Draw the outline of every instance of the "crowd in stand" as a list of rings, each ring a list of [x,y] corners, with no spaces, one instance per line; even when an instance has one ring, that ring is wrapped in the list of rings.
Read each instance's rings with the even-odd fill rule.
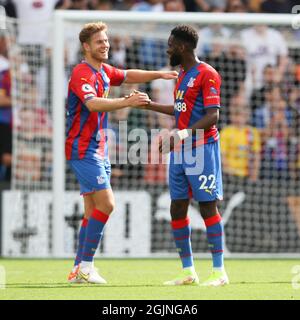
[[[300,228],[300,141],[300,50],[288,46],[287,41],[299,40],[299,33],[289,30],[289,40],[285,31],[261,25],[238,30],[220,25],[212,25],[205,27],[199,27],[199,45],[196,52],[200,59],[212,65],[222,74],[222,107],[220,123],[223,169],[225,178],[242,180],[245,184],[245,179],[253,182],[263,179],[274,179],[280,182],[287,180],[293,191],[288,198],[289,207],[294,211]],[[284,13],[290,13],[298,1],[226,0],[150,0],[146,1],[124,0],[0,0],[0,4],[5,7],[7,16],[19,18],[18,43],[21,47],[21,55],[15,52],[8,54],[7,39],[5,32],[0,37],[0,154],[0,180],[9,180],[12,157],[12,126],[10,70],[9,63],[21,56],[20,61],[13,61],[19,69],[13,73],[19,77],[20,88],[18,92],[26,92],[25,97],[36,97],[42,90],[37,86],[44,82],[49,91],[50,58],[49,41],[47,28],[38,28],[22,24],[22,21],[48,21],[55,9],[78,10],[122,10],[168,12],[166,11]],[[166,64],[166,43],[153,39],[134,42],[115,36],[110,38],[111,47],[109,63],[121,68],[169,68]],[[24,141],[24,145],[33,139],[51,140],[51,126],[50,115],[42,108],[35,108],[38,112],[31,113],[30,104],[49,105],[50,92],[44,92],[43,98],[21,101],[22,106],[19,110],[18,120],[20,124],[18,133],[26,131],[26,126],[30,121],[43,123],[43,130],[38,126],[30,128],[35,137],[21,135],[19,141]],[[141,179],[147,184],[166,184],[165,166],[150,167],[149,166],[114,166],[112,184],[118,185],[120,181],[130,186],[131,170],[135,170],[134,180]],[[142,124],[146,130],[157,127],[172,129],[174,122],[166,116],[150,115],[136,109],[117,112],[111,116],[111,127],[117,129],[118,120],[128,120],[128,130]],[[172,103],[172,92],[174,83],[155,81],[148,87],[141,88],[147,91],[152,99],[164,103]],[[50,159],[51,155],[42,151],[43,157],[37,153],[26,154],[23,149],[18,161],[24,158],[34,163],[31,168],[36,168],[30,177],[35,180],[41,180],[45,157]],[[67,69],[71,70],[72,66],[80,60],[79,44],[70,41],[66,56]],[[31,167],[23,166],[23,172],[28,173]],[[228,40],[237,39],[236,43]],[[14,100],[18,104],[18,96]],[[38,61],[46,62],[39,65]],[[11,50],[17,49],[11,45]]]
[[[299,133],[300,97],[300,57],[299,50],[288,46],[287,41],[299,40],[299,32],[289,31],[293,38],[288,40],[285,32],[271,27],[263,26],[249,27],[239,30],[218,24],[199,28],[199,45],[196,52],[200,59],[214,66],[221,74],[223,80],[222,89],[222,109],[220,123],[224,174],[233,175],[255,181],[261,178],[274,178],[298,181],[300,169]],[[29,20],[36,23],[49,20],[55,9],[78,10],[123,10],[164,12],[168,11],[223,12],[290,13],[297,1],[269,0],[150,0],[146,1],[124,0],[0,0],[0,4],[5,7],[7,16],[19,18],[18,43],[21,47],[22,56],[28,61],[18,61],[19,71],[14,73],[20,78],[20,92],[25,91],[28,97],[27,82],[34,94],[44,90],[37,86],[46,81],[44,88],[51,88],[47,84],[50,64],[39,65],[39,56],[45,55],[40,61],[51,61],[47,58],[49,43],[49,27],[41,28],[23,23]],[[166,43],[150,39],[136,43],[116,36],[111,38],[110,63],[121,68],[141,67],[146,68],[168,68],[165,55]],[[11,105],[8,51],[4,32],[0,40],[0,121],[1,137],[0,150],[1,160],[0,180],[10,180],[11,152]],[[135,127],[139,116],[144,119],[143,126],[147,129],[155,127],[173,128],[173,121],[162,116],[147,117],[135,109],[124,114],[118,113],[112,116],[112,127],[121,119],[127,119],[130,127]],[[158,81],[145,88],[155,101],[169,102],[165,92],[172,92],[173,83],[162,83]],[[151,170],[141,168],[139,175],[149,183],[164,183],[166,174],[159,168]],[[66,60],[69,70],[80,60],[78,44],[70,41],[66,54]],[[41,109],[36,117],[50,128],[42,133],[38,133],[38,129],[34,130],[44,140],[51,135],[51,123]],[[42,105],[51,96],[49,92],[43,92],[44,98],[34,102]],[[120,179],[123,175],[122,168],[115,167],[115,178]],[[28,117],[29,108],[23,108],[20,117]],[[18,54],[10,54],[10,59],[17,58]],[[35,174],[36,179],[41,179],[41,175]],[[22,101],[23,105],[34,101]],[[128,179],[128,175],[124,175],[124,181]],[[155,171],[156,177],[150,177]],[[234,38],[238,42],[230,42]]]
[[[222,91],[222,104],[224,108],[221,114],[220,127],[224,132],[220,135],[228,138],[229,143],[223,143],[224,172],[234,172],[238,175],[250,175],[252,179],[278,175],[285,178],[298,177],[300,168],[299,145],[300,79],[300,55],[288,48],[284,34],[273,28],[265,26],[250,27],[244,29],[236,35],[236,30],[219,25],[213,25],[199,29],[199,43],[197,54],[201,60],[208,62],[220,72],[223,80]],[[5,8],[8,16],[19,18],[18,42],[22,47],[22,54],[28,61],[21,61],[18,74],[26,74],[18,81],[23,84],[29,82],[32,90],[41,92],[40,84],[46,81],[49,65],[43,68],[37,62],[47,58],[39,58],[49,45],[49,27],[36,29],[36,25],[21,24],[23,20],[32,22],[47,21],[55,9],[80,10],[123,10],[164,12],[162,11],[231,12],[251,12],[284,13],[290,12],[297,1],[227,0],[150,0],[146,1],[124,0],[36,0],[0,1]],[[151,40],[146,40],[139,43],[129,43],[118,37],[111,37],[110,63],[121,68],[141,67],[158,69],[164,67],[167,60],[165,54],[166,44]],[[0,125],[2,138],[0,147],[1,159],[0,179],[10,179],[11,149],[11,112],[9,62],[5,34],[2,34],[0,45]],[[238,155],[243,159],[239,164],[231,161],[234,147],[241,149],[241,140],[234,146],[234,140],[230,138],[230,130],[234,130],[232,126],[245,127],[244,151],[249,159],[259,159],[259,163],[250,170],[245,154]],[[172,83],[165,89],[163,83],[155,82],[146,89],[155,100],[166,100],[166,92],[172,90]],[[73,45],[71,40],[66,57],[69,69],[79,61],[78,44]],[[149,119],[148,128],[154,126],[171,128],[173,123],[163,117],[157,117],[156,122]],[[240,40],[238,44],[229,42],[233,35]],[[130,111],[126,116],[129,120],[136,117]],[[28,87],[21,85],[21,90],[28,92]],[[255,129],[253,133],[249,131],[249,124]],[[50,93],[46,92],[43,96],[49,99]],[[238,119],[243,119],[244,124],[240,124]],[[235,168],[236,164],[245,168]],[[298,35],[295,31],[294,36],[296,40]],[[252,148],[255,155],[250,155]],[[262,172],[261,168],[269,168]],[[11,58],[17,55],[10,54]],[[48,90],[50,86],[44,85]],[[46,103],[42,99],[41,104]],[[250,162],[254,164],[258,161]]]
[[[22,7],[22,2],[29,3],[38,8],[45,5],[46,1],[49,9],[82,10],[125,10],[148,11],[165,11],[164,4],[165,0],[47,0],[49,1],[41,0],[24,1],[22,0],[1,0],[0,5],[4,6],[8,16],[15,17],[20,17],[25,12],[20,12],[20,7]],[[267,13],[291,13],[293,6],[298,4],[296,0],[183,0],[184,11],[189,12],[210,12],[214,11],[227,12],[244,12]]]

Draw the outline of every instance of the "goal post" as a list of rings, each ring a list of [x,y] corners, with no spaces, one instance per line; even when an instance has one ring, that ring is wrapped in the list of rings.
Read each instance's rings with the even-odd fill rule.
[[[108,62],[121,68],[161,68],[167,65],[165,53],[167,38],[171,29],[176,25],[184,23],[191,24],[199,31],[217,24],[225,29],[224,34],[218,34],[210,39],[214,45],[220,43],[225,47],[230,43],[241,45],[241,38],[236,36],[240,30],[263,24],[280,31],[296,58],[300,57],[300,47],[293,36],[294,28],[297,24],[294,14],[175,13],[170,12],[156,13],[113,11],[71,11],[56,10],[52,21],[51,82],[51,103],[48,107],[52,123],[51,159],[46,158],[51,166],[51,173],[41,185],[29,182],[18,187],[18,151],[14,153],[13,188],[12,193],[4,196],[3,212],[9,212],[13,197],[18,197],[20,205],[11,211],[16,212],[21,209],[25,212],[24,225],[30,224],[30,214],[38,220],[47,221],[48,229],[36,232],[48,232],[43,243],[47,243],[49,250],[39,254],[36,234],[30,237],[28,249],[22,251],[16,243],[14,248],[3,247],[2,253],[8,256],[37,256],[72,257],[75,251],[76,235],[79,225],[79,219],[83,212],[83,202],[79,195],[78,186],[66,164],[64,151],[66,80],[70,74],[69,66],[79,63],[77,52],[79,48],[78,33],[84,23],[95,21],[107,22],[112,54]],[[170,199],[168,194],[167,165],[145,165],[142,161],[138,163],[114,164],[112,181],[117,207],[104,235],[104,242],[98,253],[105,256],[124,257],[172,257],[176,255],[171,237],[169,210]],[[281,184],[289,190],[288,181],[283,178],[273,183],[272,179],[263,179],[262,183],[244,184],[238,189],[237,179],[225,180],[224,191],[230,190],[221,207],[226,228],[226,257],[299,257],[300,247],[300,230],[298,235],[294,216],[284,199],[279,201],[279,194],[283,192]],[[149,116],[134,110],[110,114],[114,133],[144,128],[150,136],[149,131],[170,124],[168,119],[153,114]],[[194,251],[196,256],[208,255],[205,234],[205,227],[195,204],[192,204],[189,212],[192,222]],[[234,75],[227,74],[229,81],[243,78],[243,86],[247,87],[248,61],[245,57],[245,66],[232,59],[229,68]],[[164,95],[173,94],[161,82],[140,87],[150,93],[165,90]],[[125,86],[125,89],[112,88],[111,96],[115,98],[137,88]],[[37,217],[37,209],[31,208],[36,203],[42,203],[44,218]],[[226,86],[226,80],[222,79],[231,101],[234,101],[235,88]],[[20,137],[14,134],[15,150],[21,148]],[[133,134],[127,136],[129,149],[135,142]],[[16,84],[13,94],[20,95],[20,90],[17,84],[18,80],[13,80]],[[10,230],[14,230],[12,223],[5,222],[3,226]],[[34,243],[35,249],[30,252],[30,241]],[[13,65],[15,78],[19,70]],[[247,192],[251,193],[251,200],[246,200]],[[154,53],[149,59],[147,55],[152,49]],[[135,252],[131,246],[139,242]],[[5,237],[13,240],[6,230]],[[286,201],[297,201],[295,196]],[[230,103],[229,98],[225,99],[227,107]],[[144,51],[140,50],[148,39]],[[70,61],[68,67],[65,63],[66,58]],[[206,46],[211,45],[205,37]],[[19,22],[8,20],[14,25]],[[207,48],[202,48],[203,52],[207,53]],[[122,125],[122,121],[126,121],[126,127]],[[16,29],[12,28],[10,33],[14,33]],[[3,245],[9,244],[9,239]],[[242,212],[246,209],[247,215]],[[119,151],[122,145],[118,145]]]
[[[57,10],[54,15],[53,24],[53,52],[52,61],[53,71],[52,80],[53,88],[52,92],[53,110],[53,155],[55,155],[53,158],[53,230],[54,234],[53,239],[53,255],[57,257],[63,256],[63,251],[62,242],[64,230],[63,231],[64,222],[62,218],[62,213],[64,210],[65,175],[65,155],[63,139],[65,135],[65,103],[64,82],[63,84],[64,74],[64,19],[57,13],[61,13]]]

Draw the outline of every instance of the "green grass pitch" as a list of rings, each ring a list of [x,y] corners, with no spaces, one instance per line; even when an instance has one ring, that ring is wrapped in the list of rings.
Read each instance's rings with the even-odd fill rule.
[[[101,270],[101,274],[108,281],[108,285],[72,284],[68,284],[66,278],[72,265],[72,260],[22,260],[0,259],[0,267],[4,268],[6,275],[6,285],[4,289],[0,289],[0,300],[12,300],[16,299],[35,300],[41,299],[46,300],[60,299],[121,300],[164,300],[199,300],[248,299],[263,300],[267,299],[300,300],[300,276],[292,273],[292,268],[296,265],[300,265],[300,260],[226,260],[226,268],[231,282],[229,286],[218,288],[207,288],[195,286],[171,287],[162,286],[163,281],[173,278],[180,270],[180,264],[178,260],[158,259],[134,259],[130,260],[116,259],[110,259],[96,260],[95,265]],[[211,261],[196,259],[195,266],[200,277],[200,281],[205,279],[210,273]],[[298,285],[299,289],[293,288],[292,280]]]

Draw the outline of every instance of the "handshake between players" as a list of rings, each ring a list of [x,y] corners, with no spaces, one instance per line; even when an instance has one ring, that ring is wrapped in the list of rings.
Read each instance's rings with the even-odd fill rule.
[[[180,136],[177,132],[179,131],[175,129],[168,133],[164,131],[164,135],[159,139],[159,152],[164,154],[168,153],[174,149],[177,144],[181,141]],[[146,109],[150,107],[152,102],[152,101],[146,93],[138,91],[139,90],[135,90],[130,93],[131,94],[124,96],[127,100],[128,107],[132,107],[142,109]]]

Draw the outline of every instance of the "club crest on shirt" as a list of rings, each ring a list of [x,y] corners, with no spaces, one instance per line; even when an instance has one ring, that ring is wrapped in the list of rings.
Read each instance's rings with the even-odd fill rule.
[[[194,86],[194,82],[196,79],[192,77],[189,79],[188,85],[187,83],[187,87],[193,87]]]
[[[104,184],[105,182],[105,177],[101,175],[102,176],[97,176],[97,180],[98,184]]]

